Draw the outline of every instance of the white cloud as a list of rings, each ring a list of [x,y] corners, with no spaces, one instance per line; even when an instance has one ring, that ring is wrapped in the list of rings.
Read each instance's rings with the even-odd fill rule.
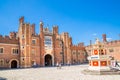
[[[94,36],[95,36],[98,34],[96,33],[91,34]]]
[[[111,41],[113,39],[111,38],[107,38],[106,37],[107,41]]]

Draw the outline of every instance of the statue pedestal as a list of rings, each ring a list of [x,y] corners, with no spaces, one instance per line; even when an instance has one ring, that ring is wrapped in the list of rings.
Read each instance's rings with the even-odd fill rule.
[[[106,66],[104,67],[97,67],[89,66],[89,68],[88,69],[92,71],[109,71],[110,69],[111,68]]]
[[[89,57],[88,56],[89,63],[90,63],[88,68],[89,70],[98,71],[109,71],[110,69],[110,60],[109,55],[93,55]]]

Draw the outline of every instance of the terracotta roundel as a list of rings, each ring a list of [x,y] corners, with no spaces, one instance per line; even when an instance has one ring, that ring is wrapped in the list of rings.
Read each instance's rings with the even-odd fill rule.
[[[107,66],[107,62],[106,61],[102,61],[100,62],[101,66]]]
[[[93,61],[93,66],[98,66],[98,61]]]
[[[98,51],[96,50],[94,50],[94,55],[98,55]]]

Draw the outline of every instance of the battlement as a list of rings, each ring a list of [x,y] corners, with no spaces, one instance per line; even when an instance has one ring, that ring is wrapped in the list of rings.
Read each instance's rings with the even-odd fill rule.
[[[120,44],[120,40],[116,40],[108,42],[107,41],[106,45],[116,45]]]
[[[10,32],[9,37],[10,39],[18,37],[17,36],[17,32]]]
[[[32,37],[39,37],[39,35],[37,34],[32,34]]]
[[[48,27],[44,27],[46,28],[43,28],[44,34],[51,34],[52,36],[52,32]]]
[[[0,43],[13,44],[19,44],[19,42],[18,38],[15,37],[11,38],[8,36],[4,36],[0,35]]]
[[[85,48],[86,47],[77,45],[73,45],[72,44],[71,49],[76,50],[85,50]]]

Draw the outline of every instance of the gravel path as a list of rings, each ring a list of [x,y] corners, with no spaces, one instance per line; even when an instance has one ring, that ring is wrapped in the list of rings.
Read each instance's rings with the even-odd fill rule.
[[[36,68],[20,69],[4,70],[0,70],[0,80],[120,80],[120,75],[85,75],[80,72],[88,67],[88,65],[77,65],[75,66],[65,66],[61,68],[63,69],[58,69],[55,67],[50,67],[46,68],[48,67],[40,68]]]

